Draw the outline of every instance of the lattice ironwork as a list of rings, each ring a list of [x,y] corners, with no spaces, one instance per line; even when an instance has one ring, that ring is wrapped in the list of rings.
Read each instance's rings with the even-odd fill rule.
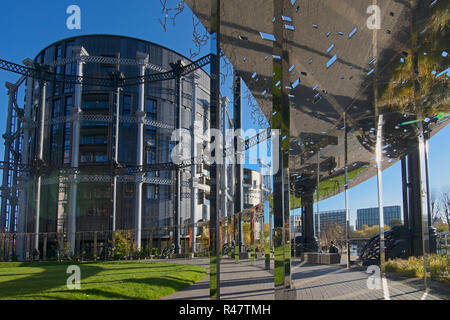
[[[142,182],[148,184],[168,185],[172,185],[173,183],[174,182],[170,179],[168,179],[157,177],[143,177]]]
[[[244,146],[245,146],[245,150],[247,150],[260,143],[270,138],[271,138],[271,129],[270,127],[268,128],[254,136],[246,140]]]
[[[41,184],[44,185],[62,184],[77,183],[112,183],[112,176],[108,175],[95,174],[93,175],[63,175],[42,179]],[[158,177],[141,177],[133,175],[122,175],[117,177],[117,181],[122,183],[131,182],[131,183],[142,182],[146,184],[167,185],[172,185],[173,183],[171,179],[162,178]]]
[[[70,57],[57,60],[52,62],[46,63],[48,65],[53,67],[58,66],[63,66],[69,64],[75,63],[80,60],[86,63],[92,63],[107,64],[116,65],[121,64],[119,65],[135,66],[140,65],[138,61],[133,59],[119,58],[108,57],[92,56],[83,56],[81,57]],[[149,62],[145,64],[145,68],[159,72],[167,72],[168,70],[161,66],[156,65]]]
[[[79,117],[80,121],[99,122],[108,122],[108,123],[113,121],[113,116],[107,115],[80,115]],[[75,117],[72,115],[54,118],[45,121],[45,125],[54,125],[61,124],[74,121]],[[175,128],[168,124],[156,121],[147,117],[143,119],[144,124],[164,129],[172,130]],[[121,116],[118,120],[122,123],[139,123],[139,118],[132,116]],[[39,126],[38,122],[23,118],[21,118],[21,121],[25,122],[29,128],[34,128]]]
[[[1,59],[0,60],[0,69],[1,69],[19,74],[26,76],[31,76],[32,72],[32,71],[37,72],[37,70],[31,68]]]
[[[384,232],[385,244],[385,252],[386,260],[396,258],[406,258],[410,256],[409,231],[406,227],[402,226],[396,226],[391,229]],[[360,258],[364,266],[375,265],[380,265],[380,240],[379,233],[369,240],[362,250]]]
[[[141,166],[119,166],[113,169],[117,175],[132,175],[137,173],[141,173],[159,171],[167,171],[186,168],[191,166],[194,164],[204,164],[202,163],[211,164],[211,159],[205,155],[201,155],[199,156],[184,160],[178,164],[171,162],[155,164],[148,164]],[[271,129],[269,128],[263,132],[245,141],[245,150],[271,137]],[[83,171],[89,171],[90,169],[82,168],[84,169],[67,167],[52,167],[53,172],[56,171],[63,175],[78,174]],[[112,120],[112,116],[103,116],[96,118],[99,116],[92,116],[81,116],[90,121],[102,121],[107,122]],[[33,169],[34,165],[32,164],[19,164],[20,171],[29,172],[33,171],[35,173],[37,169]],[[233,154],[234,149],[231,147],[225,150],[227,156]],[[91,169],[93,170],[97,171],[101,170],[110,172],[111,168],[100,169],[96,167]],[[0,162],[0,169],[4,169],[8,165],[1,161]],[[13,165],[13,163],[9,163],[9,167]],[[56,121],[61,121],[58,117]],[[136,117],[127,117],[132,118],[136,119]],[[46,171],[50,171],[48,167]]]
[[[146,64],[151,69],[159,69],[158,73],[149,74],[142,77],[141,76],[119,79],[115,79],[95,77],[70,75],[54,73],[49,65],[40,66],[36,64],[34,68],[23,66],[6,60],[0,59],[0,69],[16,73],[25,76],[47,81],[71,84],[81,84],[90,86],[111,87],[118,87],[135,86],[144,83],[156,82],[175,79],[178,75],[186,75],[210,63],[213,56],[210,54],[182,68],[176,71],[168,71],[152,64]],[[107,58],[100,57],[82,57],[86,61],[102,63],[109,63],[101,61],[114,61]],[[63,59],[58,63],[70,63],[74,60],[67,59]]]

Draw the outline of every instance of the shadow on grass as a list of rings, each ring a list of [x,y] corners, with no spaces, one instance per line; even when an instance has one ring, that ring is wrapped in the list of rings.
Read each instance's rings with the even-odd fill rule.
[[[76,263],[72,262],[56,263],[45,262],[43,263],[15,263],[10,267],[15,269],[14,273],[3,275],[6,277],[24,276],[22,278],[9,280],[0,282],[0,299],[27,299],[27,298],[72,300],[75,299],[109,299],[132,300],[157,299],[161,297],[158,293],[157,288],[169,288],[174,290],[163,290],[163,294],[168,294],[185,288],[195,283],[197,280],[184,279],[180,276],[185,272],[192,278],[196,278],[196,274],[206,275],[206,272],[181,265],[172,265],[142,264],[141,266],[131,265],[127,265],[127,263],[119,263],[113,268],[107,269],[109,263],[96,265],[89,263]],[[111,291],[94,288],[78,290],[71,292],[65,289],[67,278],[71,275],[66,273],[68,265],[78,265],[81,269],[81,276],[82,280],[96,275],[103,272],[107,278],[110,271],[111,273],[111,281],[88,281],[88,285],[102,284],[104,285],[109,282]],[[119,286],[134,284],[144,284],[149,286],[149,294],[153,289],[154,294],[139,296],[139,293],[133,291],[132,285],[127,289],[134,293],[129,294]],[[126,275],[139,274],[143,272],[151,273],[161,273],[161,269],[165,270],[161,276],[157,276],[138,279],[119,279],[115,280],[114,277]],[[44,269],[38,273],[26,272],[21,273],[17,271],[23,267],[36,268]],[[120,292],[114,292],[114,287],[119,288]],[[65,293],[69,294],[66,297],[60,296]],[[167,274],[180,275],[179,277]],[[59,297],[53,297],[54,293]]]
[[[160,277],[152,277],[141,279],[133,279],[125,280],[124,282],[140,284],[148,285],[154,287],[162,287],[174,289],[170,291],[168,290],[164,294],[160,295],[155,291],[155,297],[152,299],[158,299],[164,296],[186,288],[197,282],[193,280],[183,279],[177,277],[171,276],[164,276]],[[145,297],[129,297],[132,299],[138,300],[149,299]]]
[[[13,298],[17,296],[26,296],[36,294],[40,294],[57,287],[65,286],[67,279],[70,275],[66,273],[67,267],[70,265],[78,265],[81,269],[81,276],[85,278],[93,276],[104,270],[103,268],[90,265],[79,264],[73,263],[25,263],[20,265],[19,267],[34,267],[44,269],[42,272],[30,274],[28,275],[24,272],[25,277],[1,282],[0,289],[0,299],[4,299]]]

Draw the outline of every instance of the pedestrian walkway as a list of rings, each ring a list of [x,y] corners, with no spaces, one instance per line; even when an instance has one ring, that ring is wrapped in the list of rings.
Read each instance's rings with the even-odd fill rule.
[[[252,265],[250,261],[248,260],[237,263],[234,260],[225,258],[221,262],[221,299],[246,300],[272,300],[274,290],[273,277],[271,273],[257,266]],[[209,274],[195,284],[183,290],[163,298],[163,299],[202,300],[209,300]],[[200,260],[189,260],[177,261],[180,263],[194,263],[202,266],[209,270],[209,259],[204,259]]]
[[[292,261],[292,281],[296,296],[295,300],[380,300],[384,299],[384,291],[380,289],[368,289],[367,282],[369,275],[363,269],[355,268],[348,270],[344,266],[330,265],[319,265]],[[274,300],[273,271],[264,270],[264,260],[259,260],[252,264],[248,259],[237,263],[233,259],[224,258],[221,263],[221,299],[250,300]],[[388,279],[389,298],[393,300],[431,300],[450,299],[448,293],[438,294],[430,293],[425,295],[422,288],[412,285],[406,281]],[[165,299],[202,300],[209,300],[209,274],[197,283],[183,290],[162,298]],[[190,263],[202,266],[209,270],[209,259],[197,259],[193,260],[178,260],[173,262],[182,263]]]
[[[384,293],[383,289],[369,289],[367,283],[370,275],[358,268],[353,268],[349,270],[342,266],[307,264],[298,264],[293,270],[292,280],[297,293],[297,300],[384,300]],[[419,288],[414,287],[399,281],[387,279],[387,288],[390,300],[419,300],[423,299],[432,300],[440,300],[437,296],[430,294],[424,296],[424,291]]]

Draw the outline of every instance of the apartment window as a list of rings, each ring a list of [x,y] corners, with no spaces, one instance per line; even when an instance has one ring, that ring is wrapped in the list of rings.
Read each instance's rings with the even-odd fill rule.
[[[93,153],[82,153],[80,157],[80,162],[83,163],[92,163],[93,161]]]
[[[95,155],[95,162],[106,162],[108,160],[107,155],[106,153],[102,152],[96,152]]]
[[[71,127],[70,123],[65,123],[64,128],[64,164],[68,164],[70,163],[71,143]],[[66,116],[70,114],[71,113],[72,105],[72,97],[70,96],[65,98],[65,114]]]
[[[108,161],[108,158],[106,153],[104,152],[83,152],[82,154],[81,152],[80,162],[83,163],[99,163]]]
[[[124,187],[124,197],[127,198],[132,198],[134,194],[134,187],[133,183],[126,183]]]
[[[148,200],[152,200],[159,199],[159,185],[148,185],[147,188],[147,198]]]
[[[56,49],[55,56],[55,60],[60,60],[62,57],[62,47],[61,45],[57,45],[55,51]],[[55,81],[54,84],[54,95],[59,95],[60,93],[61,83]],[[55,69],[55,71],[57,74],[61,74],[63,71],[63,67],[59,65],[57,65]]]
[[[130,116],[131,114],[131,96],[129,95],[123,95],[122,102],[122,115],[125,116]]]
[[[74,62],[70,64],[66,64],[65,67],[65,74],[68,75],[75,75],[76,70],[76,66]],[[71,41],[66,43],[65,58],[73,57],[73,53],[72,48],[74,45],[74,43],[75,42]],[[70,84],[66,83],[64,85],[64,92],[66,93],[74,90],[74,84]]]
[[[51,163],[54,164],[58,164],[60,163],[60,159],[59,155],[60,155],[59,145],[62,137],[61,136],[60,125],[58,124],[56,125],[52,125],[50,131],[50,151]],[[54,118],[58,117],[62,115],[61,100],[59,99],[54,99],[52,105],[52,111],[51,109],[52,118]]]
[[[85,136],[81,137],[81,141],[80,144],[85,145],[94,145],[107,144],[107,136],[105,135],[87,135],[89,136]]]
[[[151,148],[150,147],[146,148],[146,164],[155,164],[156,162],[156,152],[155,148]]]
[[[88,96],[84,97],[82,107],[83,110],[109,110],[109,101],[108,97],[103,95],[98,95],[100,96]]]
[[[153,99],[147,98],[145,102],[145,111],[147,115],[147,117],[153,120],[156,120],[157,106],[157,101]]]
[[[131,100],[131,96],[129,95],[123,95],[122,100],[122,116],[126,116],[127,117],[131,116],[131,107],[132,109]],[[132,125],[129,123],[122,123],[123,127],[129,127]]]
[[[200,204],[204,204],[204,191],[202,190],[198,190],[198,197],[197,201],[198,200],[197,204],[202,205]]]
[[[83,120],[82,125],[83,128],[88,127],[106,127],[108,126],[108,122],[94,121],[84,121]]]

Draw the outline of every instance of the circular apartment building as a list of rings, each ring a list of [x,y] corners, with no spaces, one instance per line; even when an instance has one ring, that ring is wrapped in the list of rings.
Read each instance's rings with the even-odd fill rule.
[[[176,224],[174,220],[174,172],[166,170],[114,175],[115,166],[136,166],[170,162],[170,151],[177,142],[170,140],[178,118],[176,113],[177,89],[176,80],[151,81],[123,87],[103,86],[101,82],[83,81],[79,84],[74,82],[50,81],[45,82],[29,78],[27,85],[27,102],[32,120],[38,124],[29,130],[29,147],[27,151],[29,163],[39,161],[46,170],[37,183],[29,183],[26,211],[18,216],[18,230],[24,233],[67,233],[70,241],[75,241],[74,233],[92,231],[137,230],[164,227]],[[52,67],[55,73],[97,79],[133,78],[171,71],[177,62],[187,65],[192,61],[171,50],[147,41],[122,36],[102,35],[90,35],[70,38],[56,42],[40,52],[33,62]],[[181,78],[181,128],[192,132],[194,122],[203,126],[200,130],[205,131],[209,126],[209,97],[210,77],[205,71],[199,69]],[[182,224],[206,219],[206,198],[200,187],[195,203],[191,205],[191,198],[183,195],[191,192],[190,186],[191,176],[190,167],[181,173],[180,216],[178,223]],[[206,183],[206,177],[198,167],[199,186]],[[161,231],[160,237],[165,238],[168,234]],[[42,249],[42,238],[37,241]],[[39,123],[45,123],[41,130]],[[196,213],[191,216],[192,207]]]

